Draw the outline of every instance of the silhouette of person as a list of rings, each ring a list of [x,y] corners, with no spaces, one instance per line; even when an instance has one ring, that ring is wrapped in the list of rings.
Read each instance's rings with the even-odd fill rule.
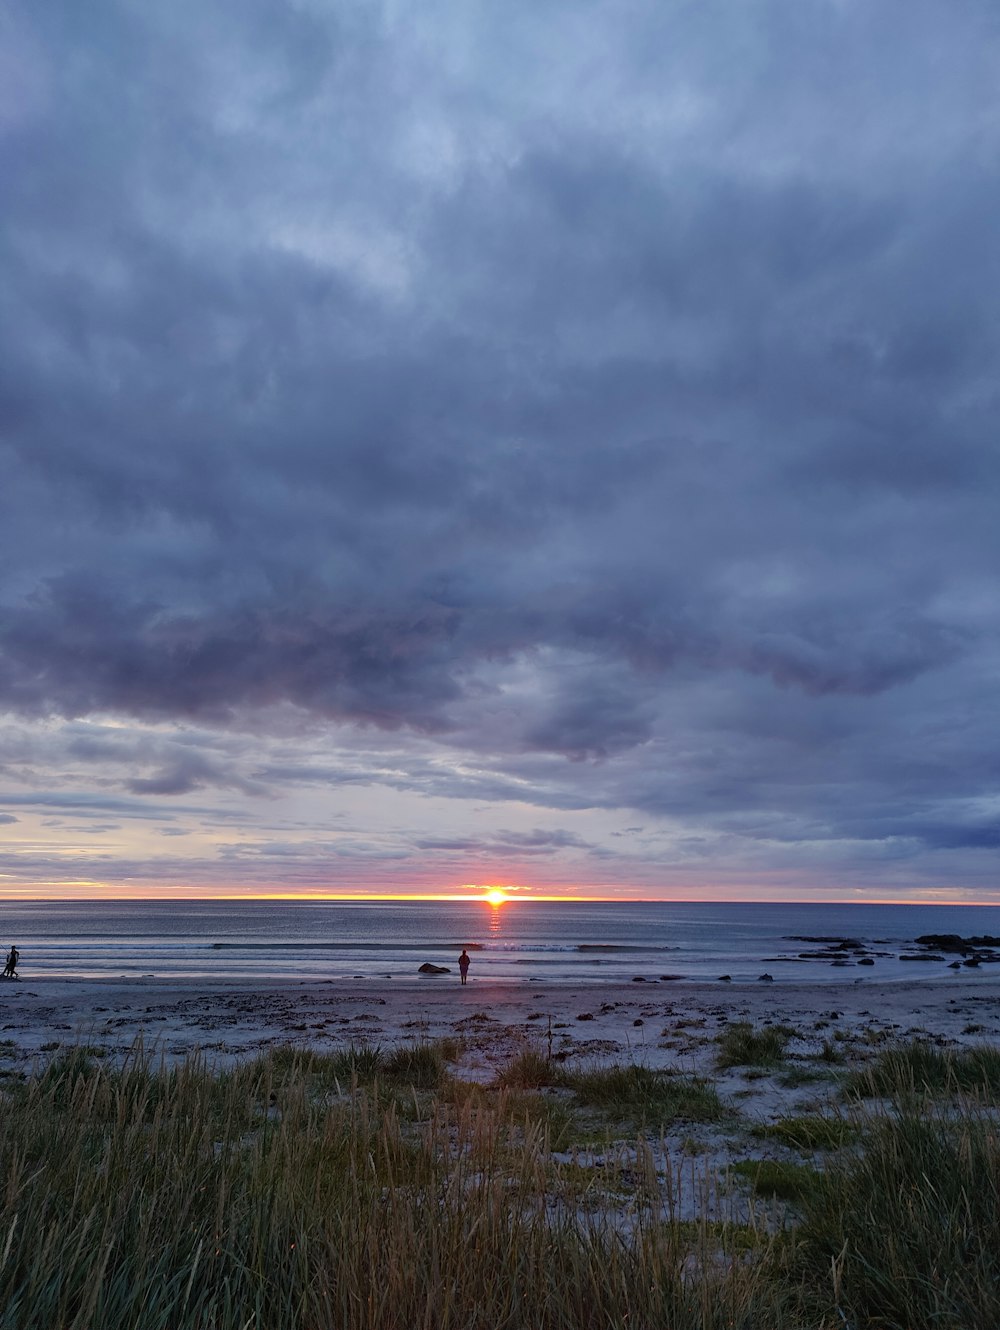
[[[459,966],[461,983],[464,986],[467,982],[467,977],[470,964],[470,959],[467,950],[463,949],[458,962]]]
[[[7,957],[6,964],[2,975],[7,978],[16,978],[16,969],[19,958],[19,951],[13,943]]]

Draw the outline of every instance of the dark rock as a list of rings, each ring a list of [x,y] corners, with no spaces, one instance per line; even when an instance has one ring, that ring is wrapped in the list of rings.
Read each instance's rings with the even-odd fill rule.
[[[644,1020],[641,1018],[637,1018],[633,1020],[633,1027],[640,1027],[644,1025]]]
[[[764,973],[759,976],[758,981],[767,982],[773,982],[773,976],[768,973]]]
[[[634,976],[631,982],[639,983],[643,983],[648,982],[644,976]]]
[[[963,966],[971,968],[979,967],[980,959],[976,956],[965,959],[962,963]]]
[[[575,1018],[579,1021],[591,1021],[595,1019],[592,1013],[582,1013]]]
[[[444,966],[439,966],[426,961],[419,968],[418,973],[429,975],[438,975],[451,973],[450,967]]]
[[[948,967],[954,969],[958,969],[962,967],[962,962],[956,960],[950,963]]]
[[[661,974],[658,978],[662,981],[676,981],[684,978],[683,974],[674,974]]]
[[[966,938],[953,934],[927,934],[919,936],[915,941],[918,945],[934,947],[939,951],[965,953],[977,948],[1000,948],[1000,937],[989,935],[973,936]]]
[[[874,966],[875,962],[874,959],[867,957],[859,958],[856,963],[863,966]]]
[[[840,949],[855,949],[862,948],[864,944],[856,939],[831,936],[793,935],[785,940],[808,943],[834,945]]]
[[[917,945],[934,948],[939,951],[964,953],[971,949],[970,945],[965,942],[958,934],[925,934],[914,940]]]
[[[718,982],[731,982],[731,977],[728,973],[718,977]]]
[[[942,954],[932,953],[912,954],[904,953],[899,956],[899,961],[927,961],[942,962],[946,959]]]

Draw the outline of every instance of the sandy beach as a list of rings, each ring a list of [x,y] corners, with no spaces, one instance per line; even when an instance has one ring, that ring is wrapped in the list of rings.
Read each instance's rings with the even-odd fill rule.
[[[249,1117],[239,1077],[204,1077],[197,1067],[171,1082],[152,1119],[172,1144],[155,1158],[173,1158],[179,1141],[202,1140],[213,1161],[221,1152],[238,1167],[277,1132],[288,1185],[318,1187],[328,1175],[314,1148],[317,1130],[328,1152],[341,1140],[330,1124],[361,1122],[383,1142],[372,1154],[365,1134],[357,1179],[389,1160],[388,1180],[376,1184],[371,1222],[384,1227],[389,1208],[407,1203],[414,1183],[400,1183],[399,1160],[434,1160],[436,1207],[470,1157],[479,1161],[459,1190],[471,1205],[472,1186],[499,1187],[500,1234],[508,1232],[515,1193],[537,1220],[612,1236],[631,1261],[666,1252],[654,1275],[626,1275],[617,1302],[675,1279],[679,1299],[698,1299],[699,1280],[715,1299],[722,1279],[739,1307],[799,1296],[780,1256],[802,1222],[801,1200],[835,1159],[871,1129],[874,1141],[890,1140],[889,1188],[877,1181],[871,1204],[893,1193],[899,1167],[920,1167],[885,1134],[895,1117],[872,1098],[862,1107],[844,1095],[850,1074],[897,1046],[920,1043],[951,1052],[1000,1042],[1000,979],[984,973],[933,981],[833,983],[818,985],[712,983],[515,984],[479,979],[461,987],[455,975],[272,986],[149,979],[11,981],[0,986],[0,1082],[26,1133],[73,1129],[80,1111],[84,1144],[92,1096],[110,1093],[115,1125],[108,1148],[134,1130],[144,1160],[150,1123],[144,1064],[128,1057],[139,1040],[154,1069],[200,1055],[209,1070],[233,1070],[267,1052],[282,1054],[249,1068]],[[656,1081],[679,1089],[678,1107],[652,1122],[631,1107],[596,1107],[579,1091],[616,1063],[667,1073]],[[950,1131],[965,1132],[938,1169],[943,1180],[961,1166],[974,1177],[993,1166],[965,1159],[993,1136],[977,1127],[974,1107],[957,1120],[928,1105],[914,1140],[936,1131],[949,1151]],[[321,1053],[376,1049],[390,1088],[383,1102],[349,1070],[305,1090],[316,1061],[285,1058],[288,1047]],[[447,1064],[436,1091],[392,1088],[393,1058],[410,1043],[415,1061],[431,1054]],[[815,1277],[817,1327],[840,1317],[838,1274],[830,1305],[828,1262]],[[770,1031],[777,1056],[726,1058],[726,1046],[765,1039]],[[389,1272],[410,1268],[416,1231],[408,1219],[399,1255],[386,1257]],[[366,1232],[354,1181],[344,1209],[345,1232]],[[134,1188],[149,1214],[143,1175],[128,1158],[116,1187]],[[295,1191],[293,1236],[281,1253],[299,1249],[307,1202]],[[82,1168],[70,1151],[68,1174],[99,1189],[102,1173]],[[965,1302],[992,1308],[991,1277],[986,1274]],[[257,1105],[253,1077],[277,1070],[272,1089]],[[325,1262],[354,1250],[344,1236],[323,1250]],[[25,1081],[51,1064],[56,1075],[38,1075],[39,1098],[21,1093]],[[199,1166],[176,1173],[185,1196],[200,1177]],[[947,1228],[961,1237],[982,1224],[959,1216]],[[536,1083],[523,1081],[523,1068],[538,1061],[547,1071]],[[250,1216],[257,1215],[264,1173],[251,1184]],[[491,1264],[493,1270],[524,1260],[521,1246]],[[881,1220],[870,1224],[863,1245],[891,1231]],[[314,1222],[325,1232],[331,1210],[325,1199]],[[440,1302],[442,1280],[434,1273],[427,1298]],[[929,1210],[925,1226],[937,1243],[939,1219]],[[639,1240],[654,1221],[660,1247]],[[423,1223],[438,1213],[414,1196]],[[124,1067],[121,1080],[102,1078],[101,1068]],[[247,1131],[261,1112],[269,1131]],[[221,1140],[230,1127],[237,1132],[232,1150]],[[716,1324],[692,1314],[684,1325]],[[449,1252],[476,1251],[462,1239]],[[209,1080],[218,1099],[197,1088]]]
[[[274,1046],[293,1044],[324,1051],[367,1043],[389,1048],[411,1041],[459,1037],[462,1053],[451,1069],[459,1077],[489,1084],[512,1057],[533,1043],[558,1060],[576,1063],[640,1062],[653,1069],[712,1076],[721,1093],[752,1120],[787,1115],[816,1100],[826,1046],[844,1067],[862,1065],[890,1043],[921,1039],[947,1050],[1000,1039],[1000,977],[986,972],[949,979],[881,983],[870,981],[819,985],[654,983],[605,985],[510,984],[472,979],[463,989],[454,975],[421,976],[408,980],[310,983],[290,986],[155,979],[17,981],[0,984],[0,1071],[21,1072],[62,1045],[84,1044],[110,1058],[125,1053],[138,1038],[170,1062],[199,1050],[211,1063],[224,1065]],[[780,1074],[745,1068],[716,1070],[717,1039],[731,1022],[784,1026],[793,1032]]]

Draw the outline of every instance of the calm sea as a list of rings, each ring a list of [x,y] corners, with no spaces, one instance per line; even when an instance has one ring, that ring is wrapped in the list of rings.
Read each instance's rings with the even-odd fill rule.
[[[972,984],[991,974],[1000,976],[1000,965],[952,972],[947,961],[903,961],[899,956],[917,951],[912,940],[923,933],[1000,934],[1000,908],[896,905],[704,903],[552,903],[516,901],[497,908],[478,903],[406,903],[145,901],[141,902],[0,902],[0,947],[16,942],[22,952],[21,977],[133,977],[306,980],[414,976],[423,962],[456,966],[458,951],[467,946],[473,957],[470,980],[603,982],[668,976],[700,980],[730,975],[734,982],[755,981],[766,971],[777,982],[952,977],[958,972]],[[823,939],[848,938],[864,944],[875,964],[859,967],[857,953],[835,967],[829,958],[801,955],[823,949]]]

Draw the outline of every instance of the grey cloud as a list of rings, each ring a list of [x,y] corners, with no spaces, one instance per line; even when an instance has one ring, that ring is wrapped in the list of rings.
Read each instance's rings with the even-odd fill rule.
[[[28,722],[106,716],[227,736],[267,731],[282,706],[334,728],[361,752],[368,731],[399,739],[395,766],[340,763],[200,739],[79,733],[65,753],[139,796],[122,814],[214,787],[235,797],[367,784],[457,799],[532,800],[548,808],[631,807],[722,836],[727,817],[758,842],[776,809],[799,831],[876,840],[875,825],[919,824],[933,798],[993,796],[1000,778],[956,697],[988,715],[1000,551],[994,366],[997,350],[995,63],[1000,37],[990,6],[781,4],[593,6],[568,40],[561,6],[517,6],[500,21],[439,5],[423,38],[379,9],[217,3],[135,12],[98,2],[81,30],[74,7],[13,5],[10,33],[32,94],[0,128],[0,170],[11,183],[0,238],[6,280],[0,296],[0,705]],[[961,848],[988,834],[930,819],[917,845]],[[37,769],[3,755],[41,790],[60,758],[50,742]]]
[[[244,821],[248,815],[239,810],[230,810],[218,808],[173,805],[169,811],[159,811],[145,801],[74,791],[61,792],[57,791],[26,793],[3,791],[0,795],[0,802],[21,807],[69,809],[76,814],[88,816],[109,814],[158,821],[170,821],[178,814],[192,814],[221,821]]]
[[[585,840],[573,833],[562,831],[549,831],[537,829],[530,832],[521,832],[500,830],[493,835],[482,837],[440,838],[417,839],[415,847],[423,851],[439,851],[466,854],[533,856],[548,856],[564,849],[592,849]]]
[[[17,817],[11,814],[4,813],[0,813],[0,825],[10,825],[18,822],[19,820]]]
[[[238,790],[245,794],[259,796],[268,794],[267,787],[258,782],[247,780],[220,768],[218,764],[210,762],[198,754],[190,753],[173,761],[153,777],[134,777],[127,781],[128,788],[135,794],[170,795],[186,794],[195,790],[212,786]]]

